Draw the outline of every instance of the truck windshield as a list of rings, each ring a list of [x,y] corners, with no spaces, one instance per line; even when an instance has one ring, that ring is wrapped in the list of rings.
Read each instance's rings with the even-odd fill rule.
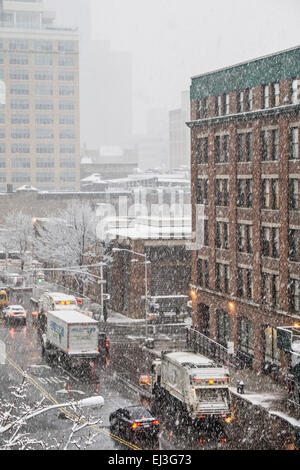
[[[196,389],[196,395],[199,401],[204,402],[224,402],[227,398],[228,393],[226,390],[216,389]]]

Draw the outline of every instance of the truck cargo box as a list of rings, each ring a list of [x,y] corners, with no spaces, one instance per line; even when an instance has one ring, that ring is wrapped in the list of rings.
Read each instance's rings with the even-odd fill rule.
[[[54,311],[48,312],[47,319],[47,341],[52,345],[64,352],[70,356],[83,356],[98,355],[98,337],[99,333],[98,328],[98,322],[75,310],[58,310]]]

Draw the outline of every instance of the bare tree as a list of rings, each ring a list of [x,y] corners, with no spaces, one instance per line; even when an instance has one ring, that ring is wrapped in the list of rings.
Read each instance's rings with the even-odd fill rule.
[[[50,263],[61,268],[73,266],[80,267],[84,265],[84,261],[92,251],[97,242],[96,237],[96,214],[88,202],[76,201],[69,204],[68,208],[58,212],[57,218],[53,219],[44,220],[43,224],[37,227],[35,246],[35,252],[41,262]],[[72,274],[73,278],[77,282],[80,294],[83,294],[83,287],[84,285],[83,276],[74,270]]]
[[[21,266],[22,272],[24,269],[24,265],[28,255],[28,252],[32,251],[33,241],[33,226],[32,219],[30,216],[19,211],[14,211],[16,212],[12,212],[6,216],[4,222],[4,226],[5,230],[2,232],[1,241],[3,247],[6,252],[13,251],[17,251],[21,261]]]
[[[74,446],[79,449],[84,449],[93,444],[98,433],[97,428],[102,422],[101,418],[92,421],[84,417],[77,402],[70,404],[72,412],[65,415],[70,422],[71,426],[68,437],[58,440],[54,437],[49,442],[45,442],[41,439],[36,439],[26,432],[28,421],[33,419],[42,414],[64,406],[62,405],[56,405],[44,406],[45,397],[35,404],[29,403],[28,395],[30,395],[29,382],[24,379],[20,385],[9,387],[10,394],[8,398],[1,401],[0,408],[0,450],[7,450],[16,449],[20,450],[41,448],[46,450],[55,449],[62,449],[67,450],[70,446]],[[75,440],[74,435],[84,430],[88,430],[88,434],[85,433]]]

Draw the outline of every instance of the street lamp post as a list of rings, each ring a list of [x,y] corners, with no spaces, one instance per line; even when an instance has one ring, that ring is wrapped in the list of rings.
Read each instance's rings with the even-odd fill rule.
[[[112,251],[115,252],[121,252],[123,251],[131,253],[135,255],[140,256],[144,258],[145,272],[145,331],[146,341],[148,337],[148,316],[149,312],[148,310],[149,306],[148,277],[148,265],[152,263],[148,260],[146,255],[141,253],[136,252],[132,250],[123,248],[113,248]],[[137,260],[132,260],[133,263]]]

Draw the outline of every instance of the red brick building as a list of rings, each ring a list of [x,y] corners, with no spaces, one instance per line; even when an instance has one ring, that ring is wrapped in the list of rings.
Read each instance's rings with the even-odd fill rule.
[[[192,144],[191,164],[193,228],[195,233],[197,222],[197,207],[202,209],[201,221],[204,234],[202,242],[192,255],[192,285],[196,291],[193,300],[194,324],[208,336],[227,347],[227,341],[234,341],[236,352],[256,369],[271,364],[284,366],[287,358],[277,348],[276,327],[300,323],[299,298],[300,266],[300,251],[299,247],[300,229],[299,195],[300,173],[299,133],[300,119],[300,47],[292,49],[192,78],[191,91],[191,120],[188,124],[191,130]]]

